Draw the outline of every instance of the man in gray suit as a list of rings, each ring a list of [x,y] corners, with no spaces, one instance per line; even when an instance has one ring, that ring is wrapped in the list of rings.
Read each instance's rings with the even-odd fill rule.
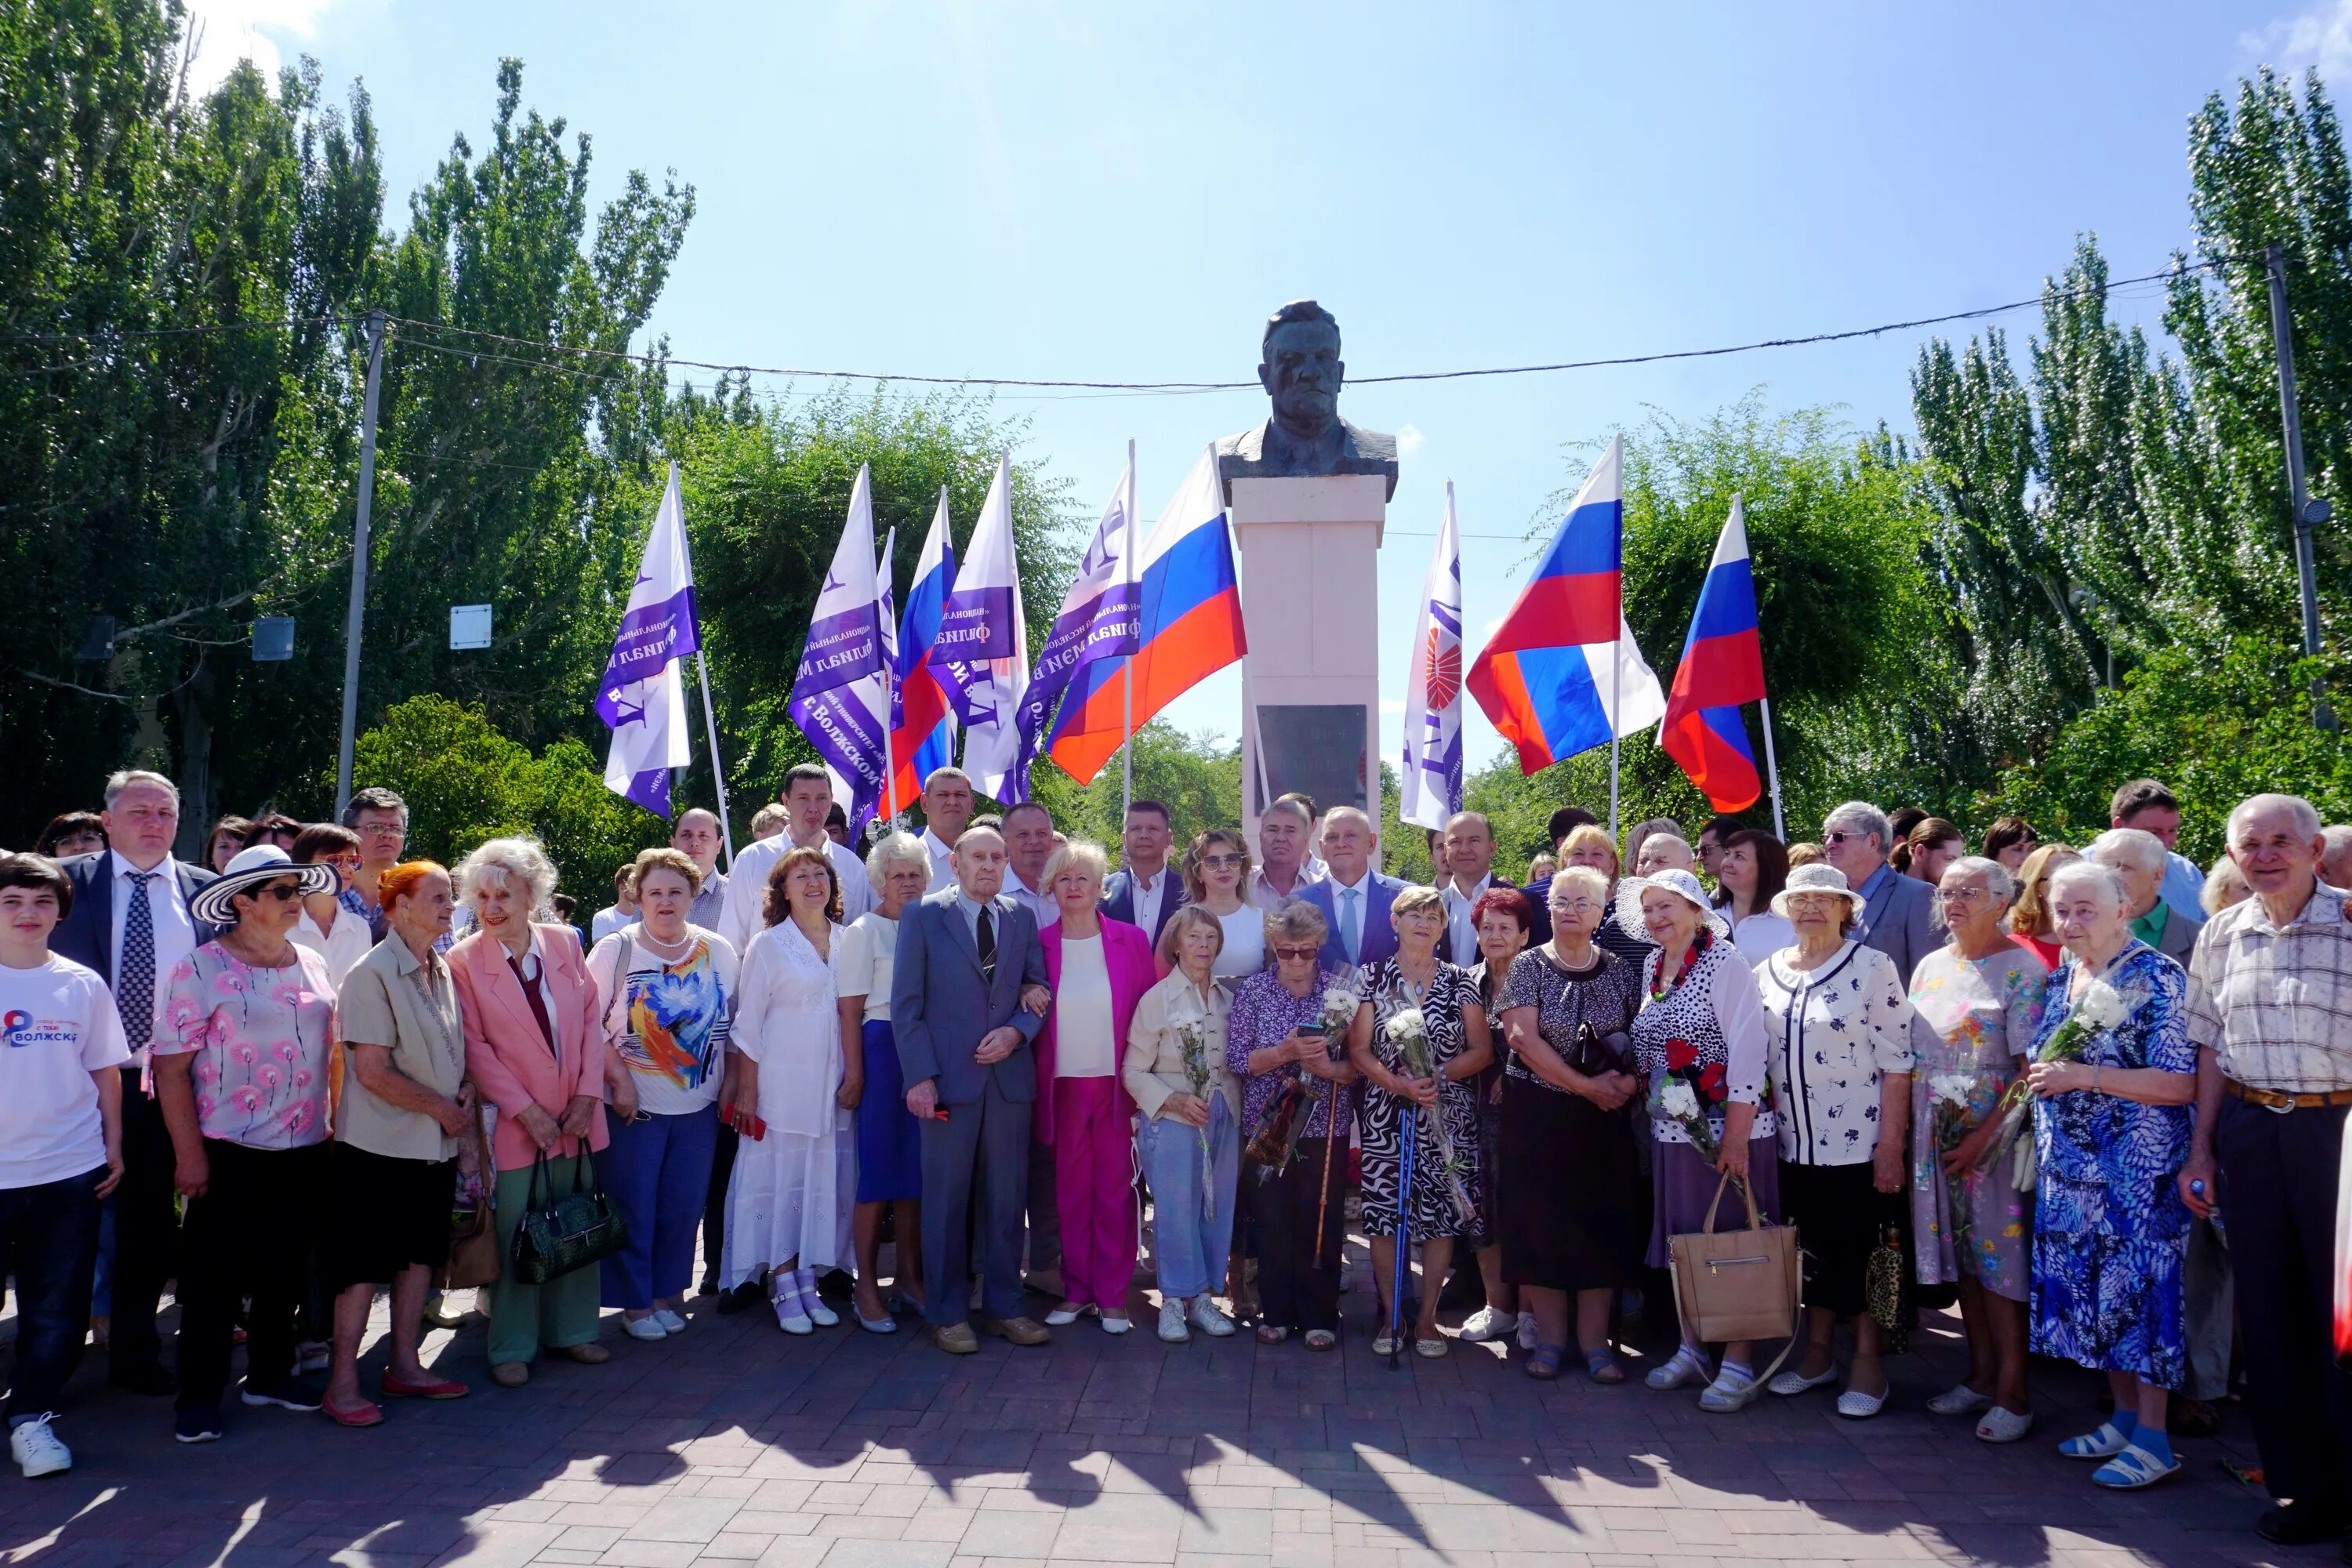
[[[1848,887],[1862,894],[1865,903],[1853,938],[1890,957],[1906,988],[1916,965],[1943,942],[1935,926],[1935,889],[1895,871],[1887,862],[1893,834],[1887,816],[1869,802],[1849,801],[1831,810],[1824,822],[1822,841],[1827,859],[1846,876]]]
[[[1024,986],[1047,982],[1034,917],[1001,892],[1009,855],[1003,837],[991,827],[974,826],[958,837],[950,861],[957,880],[906,910],[899,922],[892,988],[892,1022],[909,1109],[921,1125],[923,1254],[933,1342],[945,1352],[966,1355],[979,1348],[968,1314],[970,1209],[976,1197],[983,1208],[978,1227],[983,1261],[983,1330],[1024,1346],[1047,1343],[1048,1330],[1026,1315],[1020,1269],[1033,1106],[1038,1089],[1031,1044],[1044,1020],[1021,1004]]]
[[[2185,915],[2161,897],[2171,857],[2162,841],[2150,832],[2136,828],[2112,828],[2095,838],[2087,848],[2086,858],[2115,871],[2126,889],[2126,913],[2135,936],[2186,967],[2204,921]]]

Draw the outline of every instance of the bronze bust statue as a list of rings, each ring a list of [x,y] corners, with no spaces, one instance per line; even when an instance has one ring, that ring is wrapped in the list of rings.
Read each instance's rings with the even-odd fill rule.
[[[1218,445],[1220,474],[1229,501],[1232,481],[1238,478],[1279,478],[1373,474],[1385,477],[1388,496],[1392,499],[1399,473],[1395,437],[1354,426],[1337,416],[1337,398],[1345,379],[1337,320],[1311,299],[1286,303],[1269,318],[1263,337],[1259,377],[1272,402],[1272,416],[1261,426],[1223,439]]]

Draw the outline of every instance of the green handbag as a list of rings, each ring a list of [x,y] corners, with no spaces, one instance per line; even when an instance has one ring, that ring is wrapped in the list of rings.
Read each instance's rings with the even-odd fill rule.
[[[583,1152],[575,1166],[572,1194],[559,1197],[545,1152],[541,1152],[534,1165],[524,1215],[514,1233],[509,1278],[524,1284],[539,1284],[594,1263],[627,1246],[628,1229],[616,1203],[604,1192],[595,1175],[593,1160]]]

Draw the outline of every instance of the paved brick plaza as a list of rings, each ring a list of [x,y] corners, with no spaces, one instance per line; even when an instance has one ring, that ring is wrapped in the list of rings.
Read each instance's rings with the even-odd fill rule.
[[[1829,1564],[1940,1562],[2184,1568],[2335,1560],[2334,1550],[2269,1552],[2247,1527],[2257,1504],[2218,1461],[2248,1457],[2242,1416],[2232,1413],[2223,1442],[2185,1442],[2183,1476],[2138,1496],[2101,1495],[2048,1441],[2089,1423],[2090,1382],[2045,1367],[2036,1384],[2042,1426],[2025,1444],[1996,1450],[1920,1405],[1955,1378],[1957,1319],[1935,1319],[1919,1353],[1894,1361],[1897,1404],[1875,1422],[1841,1423],[1822,1394],[1712,1419],[1695,1409],[1695,1394],[1596,1388],[1574,1373],[1545,1388],[1483,1346],[1391,1373],[1363,1344],[1370,1294],[1359,1286],[1341,1352],[1322,1355],[1249,1340],[1160,1345],[1144,1311],[1124,1342],[1081,1323],[1039,1352],[984,1340],[979,1356],[950,1360],[910,1331],[885,1340],[844,1328],[790,1340],[764,1314],[698,1314],[685,1339],[645,1346],[606,1326],[607,1366],[542,1365],[523,1391],[488,1384],[480,1325],[433,1335],[427,1360],[477,1386],[452,1405],[393,1404],[381,1428],[350,1433],[313,1416],[233,1405],[223,1442],[190,1448],[171,1441],[167,1405],[107,1393],[86,1363],[60,1431],[78,1451],[78,1469],[35,1483],[0,1470],[0,1560],[10,1563],[268,1568],[331,1562],[363,1568],[520,1568],[525,1564],[830,1568],[1017,1568],[1029,1563],[1151,1563],[1190,1568],[1569,1568],[1784,1560]]]

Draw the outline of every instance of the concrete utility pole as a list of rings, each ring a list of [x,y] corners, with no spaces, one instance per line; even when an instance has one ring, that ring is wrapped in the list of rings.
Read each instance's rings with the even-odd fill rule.
[[[383,311],[372,311],[366,321],[369,353],[364,392],[362,438],[354,528],[352,564],[346,626],[346,642],[335,808],[339,821],[352,794],[353,750],[358,702],[362,622],[370,557],[370,528],[378,416],[380,377],[387,324]]]
[[[2333,508],[2325,500],[2314,500],[2307,493],[2285,286],[2284,246],[2276,243],[2267,247],[2267,270],[2291,502],[2302,612],[2304,652],[2308,658],[2320,653],[2320,632],[2316,595],[2314,526],[2330,520]],[[2320,729],[2332,731],[2336,728],[2335,717],[2324,698],[2320,682],[2314,679],[2315,721]]]

